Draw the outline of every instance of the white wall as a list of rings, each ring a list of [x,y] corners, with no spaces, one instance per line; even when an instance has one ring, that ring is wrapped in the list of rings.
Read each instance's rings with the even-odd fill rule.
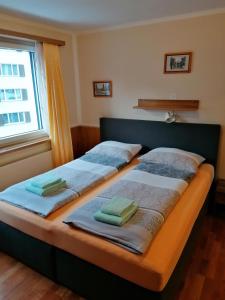
[[[220,151],[219,168],[219,176],[225,178],[225,51],[225,14],[206,16],[129,28],[82,35],[78,37],[79,66],[80,70],[81,103],[82,119],[83,124],[98,125],[99,116],[109,116],[140,119],[163,120],[165,115],[159,112],[136,110],[132,108],[137,102],[137,98],[150,99],[169,99],[171,95],[176,94],[177,99],[200,99],[200,109],[196,112],[180,113],[182,121],[210,123],[220,123],[223,127]],[[192,73],[188,74],[164,74],[163,69],[165,52],[193,51]],[[92,84],[93,80],[113,80],[113,98],[93,98]]]
[[[21,181],[31,177],[42,173],[52,168],[52,165],[51,152],[49,151],[28,158],[23,160],[18,161],[11,164],[6,165],[2,167],[0,167],[0,190],[1,190],[13,184]]]

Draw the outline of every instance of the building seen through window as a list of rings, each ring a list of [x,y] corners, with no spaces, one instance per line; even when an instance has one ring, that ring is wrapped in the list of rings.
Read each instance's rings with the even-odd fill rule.
[[[13,49],[2,47],[0,43],[0,139],[10,138],[12,136],[24,134],[42,129],[42,124],[39,99],[38,94],[36,70],[34,60],[35,52],[33,51],[21,49]]]

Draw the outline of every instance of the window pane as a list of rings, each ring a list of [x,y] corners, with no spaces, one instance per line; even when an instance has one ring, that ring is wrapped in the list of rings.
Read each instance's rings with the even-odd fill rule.
[[[15,89],[16,99],[20,100],[22,98],[21,95],[21,89]]]
[[[25,122],[27,123],[31,122],[30,112],[25,112]]]
[[[24,113],[22,112],[19,113],[19,118],[20,122],[24,122]]]
[[[10,113],[9,116],[10,123],[14,123],[19,122],[18,113]]]
[[[8,115],[6,114],[0,114],[0,126],[4,126],[3,125],[8,123]]]
[[[5,100],[4,91],[2,88],[0,91],[0,101]]]
[[[12,69],[11,64],[3,64],[2,67],[2,71],[3,75],[7,76],[11,76],[12,74]]]
[[[6,96],[6,100],[15,100],[16,96],[15,98],[15,90],[13,89],[7,89],[5,90]]]
[[[15,64],[13,64],[12,67],[13,74],[14,76],[18,76],[18,66]]]
[[[3,118],[3,114],[0,114],[0,126],[3,126],[4,124]]]
[[[25,70],[24,65],[19,65],[19,71],[20,77],[25,77]]]
[[[8,114],[3,114],[3,119],[5,124],[9,123],[9,121]]]
[[[4,64],[2,64],[2,75],[6,75],[6,65]]]
[[[28,96],[27,89],[22,89],[22,100],[28,100]]]

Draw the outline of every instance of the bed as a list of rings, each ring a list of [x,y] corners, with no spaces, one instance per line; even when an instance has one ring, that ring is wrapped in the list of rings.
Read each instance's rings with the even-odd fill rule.
[[[161,278],[156,289],[152,283],[155,279],[147,273],[137,273],[136,277],[131,274],[140,269],[129,268],[129,262],[125,250],[122,251],[127,269],[131,271],[127,274],[119,272],[118,267],[121,257],[121,252],[116,261],[110,253],[115,251],[107,243],[103,243],[102,247],[108,255],[102,256],[103,263],[101,260],[101,251],[93,251],[92,257],[89,252],[93,250],[91,246],[95,238],[81,233],[81,237],[75,244],[72,233],[67,233],[68,227],[62,223],[64,216],[68,214],[76,203],[70,203],[52,215],[46,220],[39,221],[38,217],[28,220],[29,212],[23,212],[23,219],[27,221],[25,225],[20,223],[15,217],[15,212],[13,208],[9,208],[6,204],[2,205],[0,215],[0,230],[1,240],[0,249],[16,257],[48,277],[70,288],[79,294],[89,299],[106,299],[111,299],[128,297],[132,299],[173,299],[173,294],[179,285],[186,262],[190,254],[213,189],[213,185],[209,192],[210,178],[201,192],[202,203],[196,209],[195,214],[187,227],[186,238],[182,242],[185,246],[181,245],[178,251],[177,260],[173,261],[169,274],[169,280]],[[139,143],[145,146],[145,150],[163,146],[174,147],[194,152],[204,156],[211,165],[216,166],[220,129],[220,125],[180,123],[168,124],[160,122],[106,118],[102,118],[100,122],[101,140],[115,140],[130,143]],[[89,197],[93,197],[97,192],[107,185],[111,184],[110,180],[83,197],[80,201],[86,201]],[[199,177],[205,177],[202,173],[211,173],[204,166]],[[199,181],[192,183],[192,189],[195,191],[199,185]],[[79,242],[83,239],[86,246],[79,248]],[[72,250],[67,245],[74,242]],[[189,198],[191,194],[186,193],[183,197]],[[136,261],[136,265],[141,264],[139,257]],[[122,176],[126,169],[116,176]],[[145,263],[143,259],[142,268],[144,270]],[[170,218],[170,227],[174,218]],[[132,168],[132,165],[127,167]]]

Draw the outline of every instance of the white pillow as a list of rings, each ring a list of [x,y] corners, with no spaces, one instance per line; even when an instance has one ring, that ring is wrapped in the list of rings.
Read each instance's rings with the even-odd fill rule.
[[[175,148],[171,148],[161,147],[152,150],[140,157],[138,159],[144,162],[148,162],[159,163],[173,166],[174,168],[191,172],[196,173],[198,167],[205,159],[205,158],[195,153],[190,152]]]
[[[95,147],[85,153],[94,153],[111,156],[113,157],[117,157],[126,161],[127,162],[131,161],[132,158],[141,150],[142,146],[139,144],[131,144],[113,141],[105,141],[95,146]]]

